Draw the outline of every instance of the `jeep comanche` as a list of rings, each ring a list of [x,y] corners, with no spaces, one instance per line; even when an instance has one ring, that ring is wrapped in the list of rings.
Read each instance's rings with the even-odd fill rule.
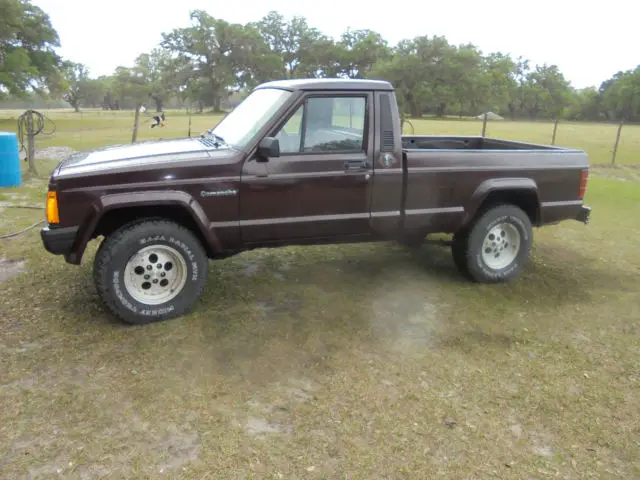
[[[403,136],[395,93],[389,82],[377,80],[303,79],[268,82],[259,86],[213,128],[199,137],[151,141],[75,153],[60,163],[51,174],[46,203],[46,223],[40,233],[46,250],[63,256],[68,263],[79,265],[89,240],[104,237],[94,258],[94,281],[99,296],[110,311],[125,322],[138,324],[178,317],[191,310],[206,283],[209,259],[219,259],[255,248],[344,242],[397,241],[419,246],[429,233],[449,233],[453,261],[463,275],[476,282],[507,282],[518,275],[530,253],[533,228],[573,219],[587,223],[591,209],[583,204],[589,169],[587,154],[580,150],[480,137],[442,136]]]

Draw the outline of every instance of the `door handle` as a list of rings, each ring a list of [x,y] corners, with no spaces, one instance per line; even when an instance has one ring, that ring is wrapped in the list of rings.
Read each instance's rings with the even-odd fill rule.
[[[357,171],[366,170],[367,166],[365,162],[361,161],[349,161],[345,162],[344,167],[345,171]]]

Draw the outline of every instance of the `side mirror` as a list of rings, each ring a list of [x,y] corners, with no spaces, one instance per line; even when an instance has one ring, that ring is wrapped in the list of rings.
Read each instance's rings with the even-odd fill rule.
[[[262,161],[267,161],[271,157],[279,157],[280,153],[279,140],[274,137],[264,137],[260,142],[258,147],[257,152]]]

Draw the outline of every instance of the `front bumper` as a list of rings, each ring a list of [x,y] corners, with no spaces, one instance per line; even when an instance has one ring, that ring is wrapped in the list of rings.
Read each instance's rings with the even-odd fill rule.
[[[576,220],[581,222],[588,225],[589,221],[591,212],[591,208],[592,207],[583,205],[578,213],[575,218]]]
[[[79,227],[50,227],[49,225],[45,225],[41,230],[41,238],[44,246],[47,251],[55,255],[61,255],[68,256],[71,252],[72,248],[74,244]]]

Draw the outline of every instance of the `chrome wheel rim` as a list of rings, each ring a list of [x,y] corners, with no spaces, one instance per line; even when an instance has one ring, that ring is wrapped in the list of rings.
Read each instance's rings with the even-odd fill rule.
[[[187,265],[182,255],[172,247],[165,245],[151,245],[140,250],[130,258],[125,268],[124,279],[124,285],[126,290],[132,298],[141,303],[148,305],[157,305],[165,303],[175,298],[183,290],[187,277]]]
[[[500,223],[492,228],[485,237],[482,249],[482,258],[484,263],[490,268],[496,270],[500,270],[507,267],[513,263],[517,256],[520,249],[521,241],[521,236],[519,230],[513,225],[509,223]]]

